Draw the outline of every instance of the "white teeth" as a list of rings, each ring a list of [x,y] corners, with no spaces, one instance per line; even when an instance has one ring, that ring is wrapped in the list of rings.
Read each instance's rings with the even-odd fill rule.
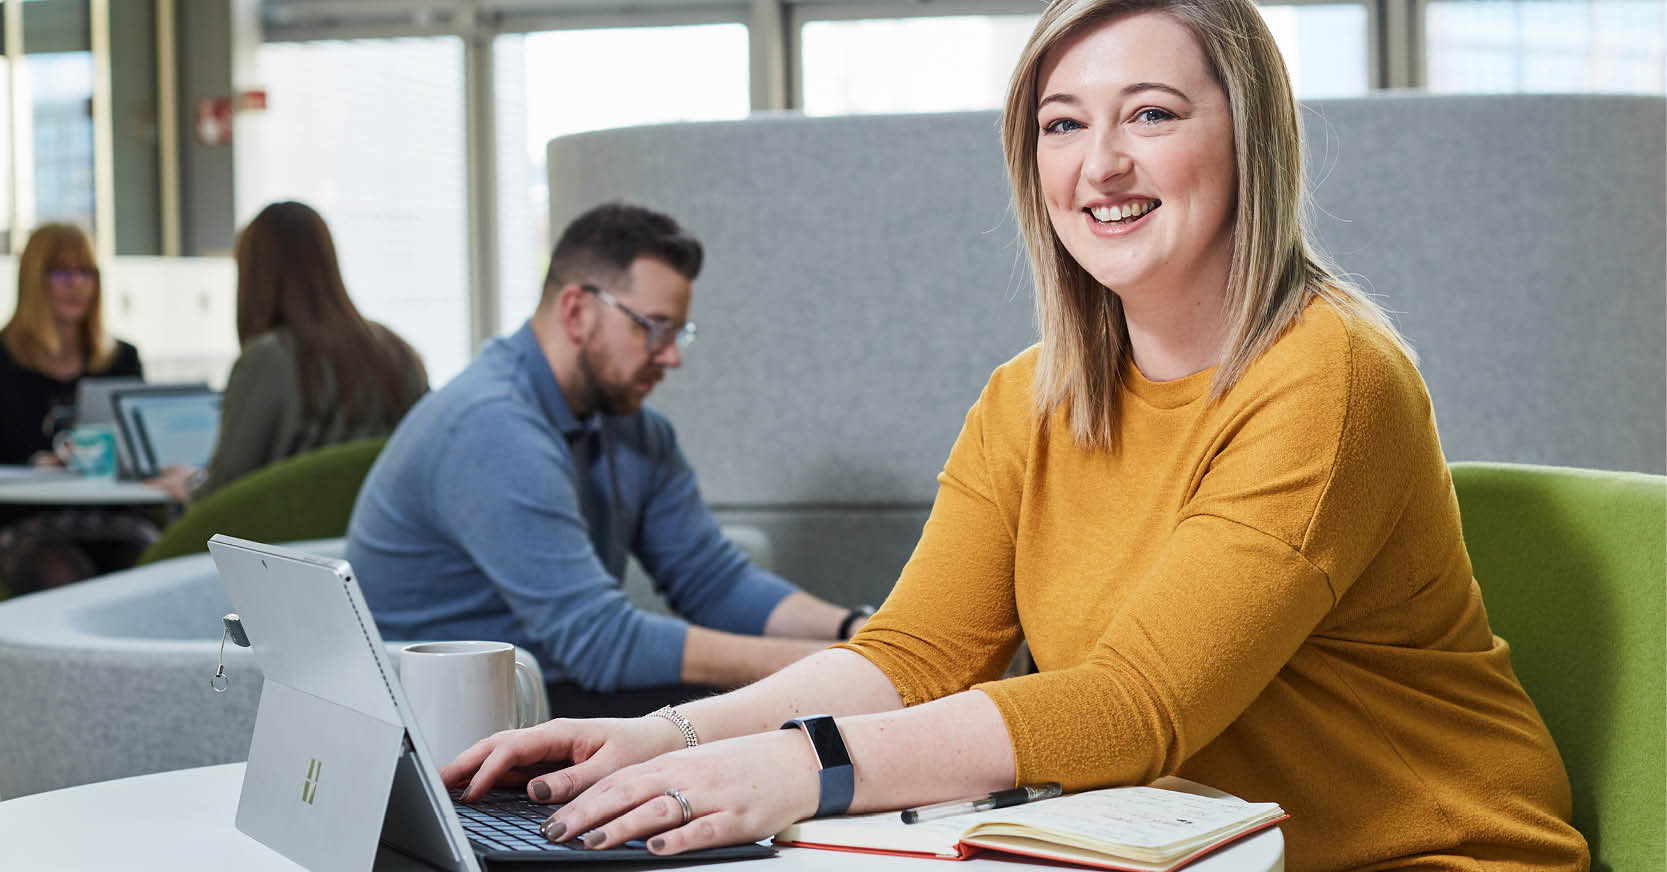
[[[1108,223],[1126,220],[1146,214],[1158,205],[1158,201],[1152,200],[1126,202],[1120,206],[1101,206],[1093,207],[1089,211],[1095,220],[1104,223]]]

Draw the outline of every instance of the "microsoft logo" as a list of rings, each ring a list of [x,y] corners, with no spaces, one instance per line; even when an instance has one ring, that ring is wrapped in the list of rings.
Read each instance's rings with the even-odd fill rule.
[[[318,779],[322,768],[321,762],[315,758],[310,759],[306,777],[304,781],[301,796],[302,800],[309,805],[313,804],[316,793]]]

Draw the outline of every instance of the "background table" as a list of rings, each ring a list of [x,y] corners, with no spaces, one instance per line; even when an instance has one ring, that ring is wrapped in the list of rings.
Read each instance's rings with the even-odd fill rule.
[[[85,478],[68,472],[49,469],[34,471],[14,466],[0,467],[0,504],[29,505],[118,506],[160,505],[172,502],[172,498],[164,492],[140,482]]]
[[[293,872],[301,867],[235,829],[234,820],[245,764],[235,763],[102,782],[0,802],[0,869],[117,869],[138,868],[212,872]],[[1072,868],[989,854],[962,863],[787,847],[776,858],[703,864],[615,863],[574,867],[623,872],[678,869],[720,869],[732,872],[843,872],[855,868],[885,872],[985,872]],[[1185,867],[1190,872],[1283,872],[1283,836],[1276,826]]]

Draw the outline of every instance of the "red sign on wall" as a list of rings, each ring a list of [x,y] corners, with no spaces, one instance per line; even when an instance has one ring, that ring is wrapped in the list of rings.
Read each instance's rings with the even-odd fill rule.
[[[228,97],[198,99],[195,105],[194,128],[196,140],[199,144],[213,146],[231,145],[233,133],[233,100]]]

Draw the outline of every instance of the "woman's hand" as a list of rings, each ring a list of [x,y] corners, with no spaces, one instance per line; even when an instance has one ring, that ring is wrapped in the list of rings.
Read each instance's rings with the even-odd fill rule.
[[[146,485],[161,490],[176,502],[184,503],[188,501],[193,479],[199,473],[196,469],[188,466],[171,464],[164,468],[158,476],[145,481]]]
[[[671,854],[762,839],[815,812],[819,797],[819,780],[815,755],[802,732],[793,729],[748,735],[663,755],[647,762],[626,767],[601,779],[550,817],[542,830],[553,842],[581,838],[587,848],[608,848],[633,839],[646,839],[653,854]],[[682,805],[668,791],[675,789],[688,804],[691,818],[685,823]]]
[[[515,781],[528,770],[548,772],[526,780],[529,796],[537,802],[563,802],[577,795],[604,776],[624,767],[685,746],[676,726],[660,717],[642,717],[633,719],[555,719],[529,728],[499,732],[474,744],[441,770],[441,778],[448,787],[467,786],[462,800],[472,802],[494,786]]]

